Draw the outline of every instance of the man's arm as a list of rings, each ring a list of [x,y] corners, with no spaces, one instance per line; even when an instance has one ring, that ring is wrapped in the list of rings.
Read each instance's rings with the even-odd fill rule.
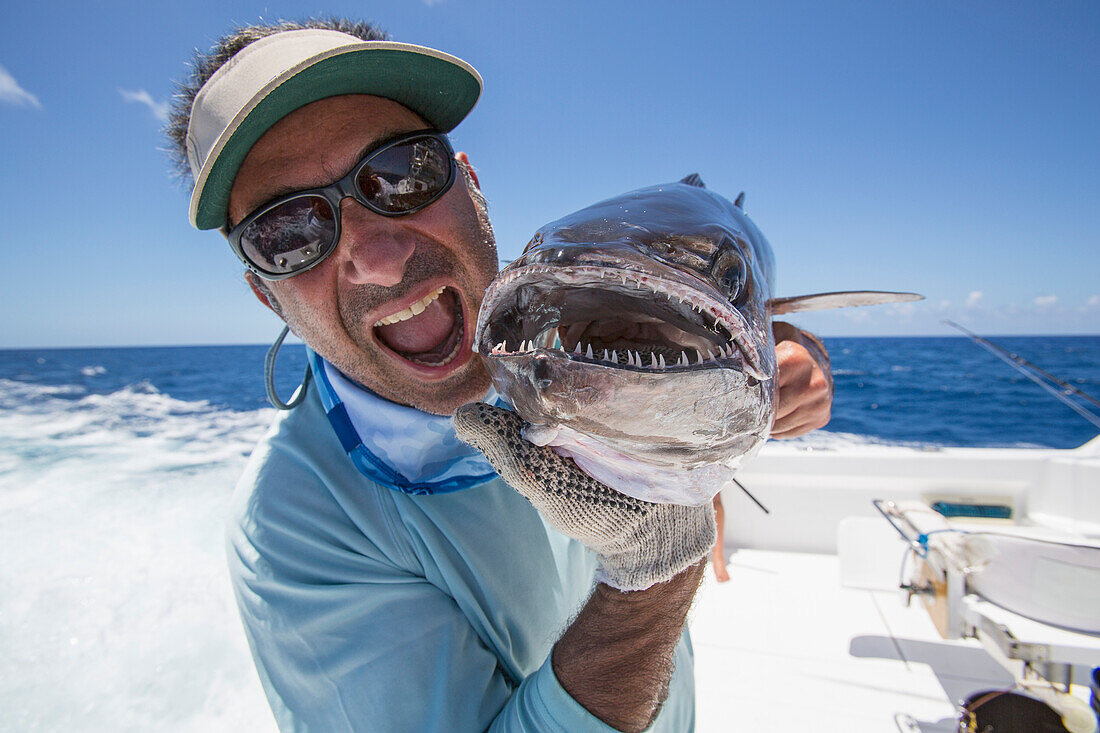
[[[570,460],[522,438],[523,421],[516,413],[476,402],[458,409],[453,417],[457,435],[484,453],[502,479],[526,497],[550,524],[594,550],[598,557],[597,586],[592,597],[558,642],[552,654],[552,668],[562,688],[589,713],[619,730],[638,731],[646,729],[660,710],[672,669],[672,655],[699,583],[705,558],[714,543],[715,527],[710,503],[696,507],[648,503],[619,493],[590,478]]]
[[[553,670],[563,688],[583,707],[609,725],[621,731],[643,731],[651,725],[665,699],[673,671],[672,652],[683,631],[685,620],[701,580],[705,563],[700,561],[667,581],[642,591],[624,592],[600,583],[585,607],[556,644],[552,653]]]

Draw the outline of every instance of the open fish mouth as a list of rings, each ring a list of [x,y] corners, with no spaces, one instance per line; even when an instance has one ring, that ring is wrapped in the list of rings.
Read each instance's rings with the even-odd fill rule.
[[[753,379],[765,381],[771,378],[762,366],[759,350],[751,337],[746,319],[730,302],[688,283],[649,271],[600,265],[556,266],[533,264],[502,273],[487,290],[474,339],[480,354],[488,359],[522,356],[537,353],[606,368],[656,373],[706,369],[734,369]]]

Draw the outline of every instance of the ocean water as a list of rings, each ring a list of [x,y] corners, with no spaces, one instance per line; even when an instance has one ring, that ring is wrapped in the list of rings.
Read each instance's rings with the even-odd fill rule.
[[[239,624],[224,568],[223,525],[230,492],[250,450],[273,417],[262,390],[263,346],[0,351],[0,730],[239,730],[274,730]],[[1076,447],[1096,435],[1096,428],[966,338],[827,338],[837,385],[831,424],[802,442],[833,445],[869,442],[933,445]],[[998,338],[1000,344],[1095,396],[1100,395],[1100,337]],[[288,346],[279,357],[278,383],[285,400],[306,366],[302,346]]]

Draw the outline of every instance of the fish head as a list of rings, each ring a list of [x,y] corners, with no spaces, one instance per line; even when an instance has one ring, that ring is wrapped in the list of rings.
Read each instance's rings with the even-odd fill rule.
[[[475,344],[500,391],[528,423],[544,426],[567,426],[629,456],[665,467],[684,468],[735,460],[766,441],[773,417],[776,363],[768,308],[774,267],[770,246],[740,207],[694,183],[682,182],[644,188],[590,206],[540,228],[519,258],[503,269],[488,289],[479,315]]]

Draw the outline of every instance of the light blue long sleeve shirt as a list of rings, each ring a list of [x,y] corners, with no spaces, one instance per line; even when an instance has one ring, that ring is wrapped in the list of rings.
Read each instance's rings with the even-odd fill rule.
[[[455,493],[430,496],[407,495],[371,481],[356,470],[331,429],[315,390],[312,386],[300,407],[281,415],[255,449],[235,493],[228,535],[230,574],[253,657],[277,721],[283,730],[336,731],[612,731],[569,696],[555,677],[548,657],[553,645],[592,592],[595,561],[592,553],[545,524],[527,500],[498,479]],[[652,731],[687,731],[693,729],[694,692],[690,643],[686,631],[675,651],[676,668],[668,699]]]

